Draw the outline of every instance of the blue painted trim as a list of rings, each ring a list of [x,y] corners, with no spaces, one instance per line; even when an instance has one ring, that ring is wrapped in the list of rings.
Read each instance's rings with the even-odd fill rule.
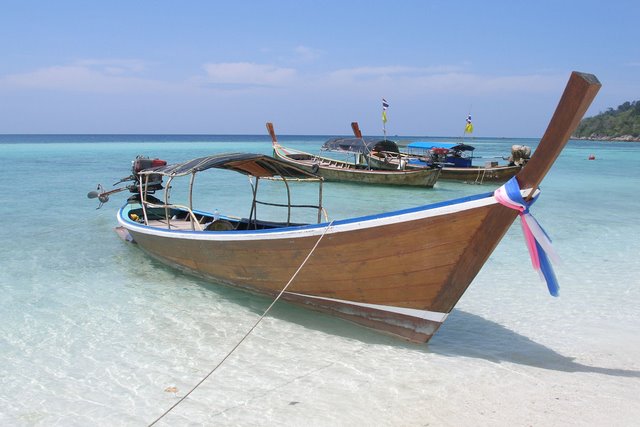
[[[347,224],[397,216],[400,215],[430,210],[453,205],[474,201],[493,196],[493,192],[488,192],[456,199],[410,208],[378,214],[364,216],[334,221],[333,226],[343,225]],[[235,234],[263,234],[281,232],[286,228],[288,230],[303,230],[321,228],[326,228],[329,223],[325,223],[269,229],[256,230],[224,231],[215,231],[216,234],[230,233]],[[119,210],[118,215],[124,220],[128,222],[133,223],[127,216],[124,216],[125,209],[129,204],[125,204]],[[202,233],[201,231],[179,230],[162,230],[171,233]],[[152,229],[157,229],[157,227],[150,227],[136,222],[135,226]],[[213,215],[210,213],[199,211],[196,212],[208,215]]]

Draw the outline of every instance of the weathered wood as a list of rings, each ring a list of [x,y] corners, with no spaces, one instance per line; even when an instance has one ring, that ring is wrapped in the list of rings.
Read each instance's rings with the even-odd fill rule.
[[[483,167],[479,166],[463,167],[453,167],[443,166],[438,180],[449,180],[466,182],[489,183],[499,183],[507,181],[521,170],[523,166],[505,166]],[[374,154],[370,153],[366,155],[368,164],[372,169],[381,170],[396,170],[400,168],[400,162],[398,157],[386,157],[382,158],[382,153]],[[362,138],[358,123],[352,122],[352,127],[354,135],[358,138]],[[423,169],[425,167],[413,165],[407,161],[404,165],[405,170]],[[412,156],[402,155],[402,157],[407,158]]]
[[[473,167],[464,168],[460,167],[444,167],[440,176],[440,179],[466,182],[489,183],[502,183],[507,181],[518,173],[523,168],[520,166],[511,166],[477,167],[473,166]]]
[[[483,217],[481,211],[472,210],[414,222],[385,225],[343,233],[333,232],[328,234],[298,276],[291,291],[359,302],[396,305],[412,308],[429,309],[449,273],[466,247]],[[292,239],[237,242],[205,242],[191,239],[175,240],[172,245],[165,244],[166,238],[151,236],[133,231],[134,239],[143,247],[153,248],[153,252],[166,262],[190,268],[197,266],[198,271],[223,282],[242,285],[266,292],[277,292],[300,264],[317,239],[313,237]]]
[[[277,143],[277,138],[275,133],[273,124],[271,122],[267,122],[266,125],[268,132],[271,137],[273,143]]]
[[[557,107],[543,136],[531,159],[527,163],[526,167],[518,174],[517,178],[521,188],[537,188],[540,183],[566,144],[601,87],[600,83],[594,75],[577,72],[573,72],[565,89]]]
[[[521,188],[536,188],[542,180],[564,147],[600,88],[601,84],[595,76],[588,74],[573,72],[547,129],[533,156],[522,170],[516,176]],[[463,293],[484,264],[510,226],[517,215],[516,211],[497,204],[478,229],[462,257],[458,268],[452,271],[434,308],[449,312]]]
[[[362,138],[362,134],[360,130],[359,126],[357,122],[352,122],[351,125],[353,133],[356,138]]]
[[[360,303],[439,312],[436,304],[453,269],[458,268],[458,262],[475,232],[491,209],[491,205],[432,217],[372,226],[363,225],[347,231],[329,230],[288,291],[297,295],[284,298],[323,311],[327,311],[349,320],[412,340],[425,342],[437,328],[441,321],[432,321],[354,304]],[[279,239],[235,241],[169,238],[150,234],[146,231],[129,227],[130,233],[139,246],[164,263],[210,280],[267,295],[277,294],[301,263],[318,238],[295,236]],[[319,300],[312,297],[330,298]]]
[[[444,166],[441,170],[438,180],[449,180],[467,182],[490,183],[502,183],[507,181],[518,173],[523,168],[520,166],[509,166],[483,167],[479,166],[463,167],[448,167]],[[399,164],[398,160],[394,158],[387,160],[387,163],[376,155],[368,155],[367,158],[370,165],[373,169],[388,170],[392,170],[397,169]],[[407,170],[424,169],[420,166],[416,167],[407,162],[405,166]]]
[[[274,157],[312,173],[319,175],[327,181],[352,182],[383,185],[419,186],[429,188],[434,186],[441,172],[439,168],[430,169],[398,170],[373,170],[360,167],[352,163],[316,156],[309,153],[288,150],[280,145],[274,139],[273,144],[273,153]]]

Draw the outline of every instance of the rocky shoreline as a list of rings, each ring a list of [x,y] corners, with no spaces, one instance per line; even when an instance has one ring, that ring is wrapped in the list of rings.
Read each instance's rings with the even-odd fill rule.
[[[577,137],[573,136],[572,139],[580,140],[599,141],[612,141],[635,142],[640,142],[640,137],[630,136],[632,135],[612,136],[592,135],[588,137]]]

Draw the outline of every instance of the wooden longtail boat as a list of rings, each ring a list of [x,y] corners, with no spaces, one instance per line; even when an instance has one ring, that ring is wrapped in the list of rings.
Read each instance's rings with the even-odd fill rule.
[[[510,163],[501,165],[496,161],[485,162],[484,166],[471,164],[473,158],[471,154],[475,148],[469,145],[461,143],[457,144],[452,144],[428,142],[413,142],[406,147],[413,157],[419,157],[421,152],[430,152],[436,163],[441,165],[443,169],[441,178],[447,180],[453,180],[474,183],[490,183],[505,182],[518,173],[530,158],[531,150],[528,146],[512,145]],[[414,164],[409,160],[409,165]]]
[[[500,165],[478,166],[477,165],[462,167],[443,165],[439,179],[465,182],[470,183],[498,183],[505,182],[515,175],[522,169],[523,165]],[[423,162],[414,162],[412,156],[393,156],[386,153],[380,153],[367,155],[367,161],[372,169],[396,169],[404,167],[407,170],[418,169],[428,166]]]
[[[442,169],[439,179],[459,181],[471,183],[495,183],[506,182],[523,168],[528,158],[516,160],[517,164],[502,165],[492,162],[484,166],[472,165],[472,160],[464,152],[473,151],[474,147],[465,144],[423,143],[412,143],[407,146],[409,153],[401,152],[397,149],[387,150],[376,150],[363,154],[367,164],[373,169],[384,170],[412,170],[430,167],[434,164],[440,165]],[[351,126],[355,137],[364,140],[357,122],[352,122]],[[520,146],[513,146],[512,151],[512,157],[516,157]]]
[[[141,192],[118,211],[117,218],[121,231],[151,256],[169,265],[216,282],[272,296],[278,295],[299,268],[299,273],[281,298],[317,310],[329,313],[362,325],[416,342],[427,342],[454,307],[519,213],[499,202],[499,192],[481,194],[452,201],[357,218],[302,225],[258,221],[255,216],[257,181],[277,175],[285,180],[312,175],[295,166],[267,156],[234,154],[200,159],[173,166],[161,166],[133,173],[137,183],[128,188]],[[175,176],[191,176],[191,184],[196,173],[212,167],[231,169],[254,177],[252,214],[246,219],[223,217],[194,210],[192,206],[178,206],[147,197],[147,190],[151,181],[157,185],[159,177],[168,178],[165,194]],[[574,72],[534,156],[512,182],[518,184],[525,199],[532,195],[568,140],[601,86],[595,76]],[[89,196],[105,201],[109,192],[92,192]]]
[[[359,183],[385,185],[418,186],[432,188],[435,184],[440,174],[440,168],[433,167],[410,170],[377,170],[371,169],[364,165],[337,160],[327,157],[318,156],[308,153],[284,147],[279,144],[271,123],[267,123],[267,128],[272,138],[273,156],[306,171],[316,174],[328,181],[354,182]]]

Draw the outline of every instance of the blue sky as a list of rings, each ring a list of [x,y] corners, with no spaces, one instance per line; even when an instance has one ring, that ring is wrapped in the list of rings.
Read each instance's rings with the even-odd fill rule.
[[[604,84],[588,115],[640,98],[640,53],[637,23],[640,12],[639,1],[455,1],[239,1],[52,1],[4,0],[0,17],[0,133],[170,133],[263,134],[265,121],[273,121],[279,134],[349,134],[351,121],[357,120],[365,134],[382,134],[381,98],[390,102],[388,134],[455,136],[462,134],[466,114],[472,112],[476,136],[541,137],[572,70],[594,73]]]

